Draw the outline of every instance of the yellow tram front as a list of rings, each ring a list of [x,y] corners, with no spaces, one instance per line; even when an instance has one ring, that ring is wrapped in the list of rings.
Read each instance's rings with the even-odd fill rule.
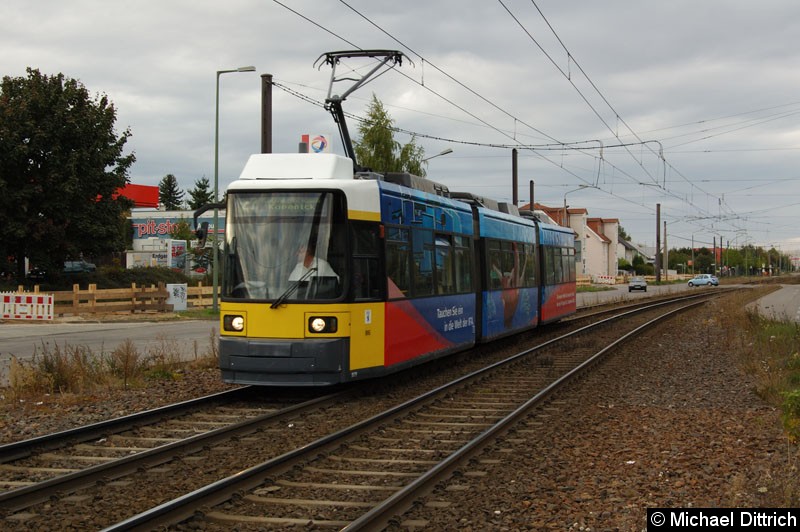
[[[352,161],[335,155],[252,155],[239,179],[228,188],[221,288],[219,357],[223,380],[236,383],[270,385],[328,385],[381,373],[384,357],[384,282],[380,276],[380,235],[378,190],[374,181],[353,179]]]

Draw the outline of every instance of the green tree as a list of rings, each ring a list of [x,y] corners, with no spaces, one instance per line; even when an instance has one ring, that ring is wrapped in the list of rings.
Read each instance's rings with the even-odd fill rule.
[[[705,247],[703,247],[695,251],[695,258],[694,267],[695,273],[715,273],[713,264],[714,260],[711,250]]]
[[[177,240],[183,240],[190,241],[195,237],[193,232],[187,219],[180,217],[179,221],[174,224],[170,233],[170,238]]]
[[[178,210],[182,207],[184,192],[179,188],[176,177],[172,174],[168,174],[159,182],[159,202],[163,205],[166,210]]]
[[[416,144],[416,139],[412,137],[408,144],[402,145],[394,139],[394,122],[386,109],[373,93],[372,100],[368,108],[366,121],[360,123],[358,129],[361,139],[354,141],[354,148],[359,164],[378,172],[407,172],[424,177],[426,173],[423,160],[424,154],[424,148]]]
[[[208,178],[203,177],[195,182],[195,187],[189,191],[190,199],[188,203],[191,210],[196,210],[203,206],[211,203],[214,201],[213,192],[210,188],[210,184]]]
[[[673,249],[669,251],[668,258],[669,263],[668,267],[675,270],[679,273],[686,273],[690,267],[688,265],[691,260],[691,253],[680,249]]]
[[[119,136],[115,133],[116,109],[104,94],[92,97],[78,80],[67,78],[61,73],[52,76],[44,75],[35,69],[27,68],[27,77],[4,76],[0,85],[0,255],[15,261],[18,280],[24,276],[24,258],[28,257],[33,263],[50,271],[59,271],[64,260],[82,256],[93,257],[125,249],[124,216],[133,204],[129,200],[115,196],[115,192],[128,182],[128,172],[135,159],[133,154],[123,155],[124,146],[131,134],[127,129]]]
[[[640,255],[636,254],[633,258],[632,265],[636,274],[640,275],[644,275],[648,273],[648,266],[645,262],[644,258]]]

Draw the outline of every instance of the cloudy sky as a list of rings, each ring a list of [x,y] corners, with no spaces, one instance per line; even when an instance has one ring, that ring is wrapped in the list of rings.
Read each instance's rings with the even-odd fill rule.
[[[593,217],[617,218],[637,243],[655,244],[656,204],[660,204],[670,247],[750,242],[800,254],[800,6],[795,0],[766,0],[756,3],[737,0],[672,0],[668,2],[528,0],[432,1],[336,0],[191,0],[116,2],[112,0],[4,0],[0,28],[0,75],[24,77],[26,66],[80,80],[92,94],[106,94],[118,109],[118,133],[129,127],[132,135],[127,147],[137,155],[130,181],[155,185],[168,173],[176,175],[182,188],[189,189],[203,176],[213,181],[216,71],[254,64],[256,73],[231,73],[220,76],[220,189],[237,176],[249,154],[260,151],[261,74],[272,74],[277,85],[273,95],[273,151],[295,151],[302,133],[328,133],[334,137],[334,152],[343,154],[335,123],[322,106],[330,79],[330,67],[314,68],[315,60],[328,50],[389,49],[402,51],[408,60],[348,97],[344,105],[346,112],[362,117],[373,93],[386,105],[398,128],[416,134],[428,157],[450,147],[454,152],[428,161],[428,177],[450,187],[500,199],[511,200],[511,148],[519,149],[520,199],[527,202],[530,179],[535,182],[535,200],[551,206],[585,207]],[[351,60],[339,68],[363,72],[367,62]],[[411,136],[398,132],[395,139],[406,144]]]

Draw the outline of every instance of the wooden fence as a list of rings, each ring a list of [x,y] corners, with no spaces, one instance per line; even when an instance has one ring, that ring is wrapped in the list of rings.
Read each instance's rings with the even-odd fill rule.
[[[98,290],[95,284],[90,284],[87,289],[81,289],[79,284],[73,285],[73,290],[49,292],[54,296],[54,316],[120,312],[172,312],[172,305],[166,303],[169,295],[165,284],[151,285],[147,287],[141,287],[133,283],[130,288],[108,289],[102,289]],[[203,308],[211,306],[213,301],[213,287],[201,286],[187,286],[187,308]],[[33,287],[33,293],[39,293],[39,285]],[[19,286],[17,292],[23,294],[24,288]]]

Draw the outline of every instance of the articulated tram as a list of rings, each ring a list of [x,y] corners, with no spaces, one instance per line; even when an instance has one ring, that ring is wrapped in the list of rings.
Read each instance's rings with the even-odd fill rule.
[[[575,255],[573,230],[520,215],[513,205],[500,204],[466,193],[455,193],[432,181],[403,173],[355,173],[352,159],[332,154],[259,154],[251,156],[240,176],[227,190],[225,240],[220,299],[220,368],[226,382],[279,386],[324,386],[383,375],[504,336],[537,327],[575,312]]]

